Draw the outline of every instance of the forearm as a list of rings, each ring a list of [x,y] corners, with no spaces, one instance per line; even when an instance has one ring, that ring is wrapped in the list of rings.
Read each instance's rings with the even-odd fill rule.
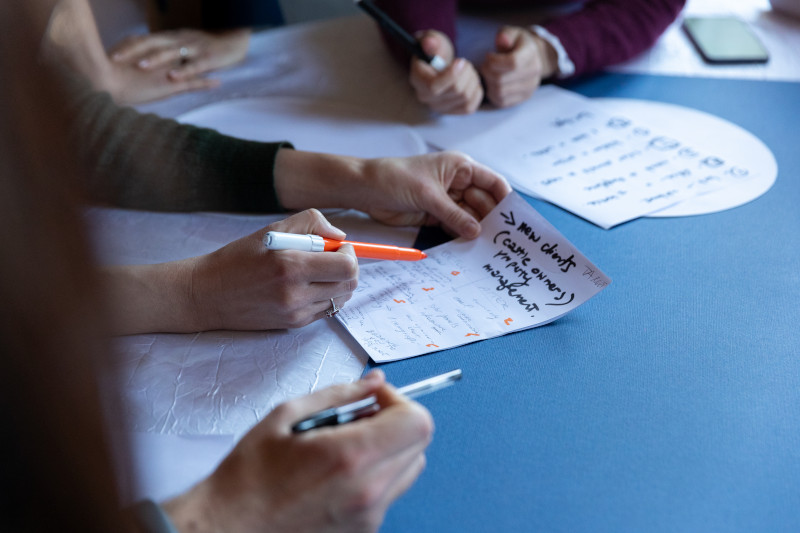
[[[62,61],[87,78],[96,89],[109,90],[112,77],[112,68],[102,44],[91,8],[87,0],[61,0],[54,11],[43,43],[46,54],[54,54],[54,61]]]
[[[119,107],[105,94],[92,93],[80,80],[65,74],[65,85],[68,89],[70,105],[68,110],[73,127],[72,138],[74,145],[86,168],[86,191],[92,201],[136,209],[182,211],[202,210],[256,212],[282,212],[273,187],[273,170],[276,154],[287,143],[261,143],[232,138],[212,130],[194,127],[152,115],[143,115],[130,108]]]
[[[370,160],[335,155],[289,150],[281,150],[277,156],[275,166],[275,188],[280,202],[286,209],[299,210],[310,208],[347,208],[364,209],[369,199],[369,186],[372,167]]]
[[[202,329],[197,318],[198,312],[194,305],[192,294],[192,275],[193,259],[152,265],[130,265],[105,267],[102,271],[104,280],[117,313],[112,317],[114,335],[160,332],[193,332]]]

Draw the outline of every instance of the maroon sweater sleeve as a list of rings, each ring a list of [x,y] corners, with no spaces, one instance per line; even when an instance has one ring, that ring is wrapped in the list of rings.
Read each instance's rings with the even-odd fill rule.
[[[641,53],[653,45],[657,39],[677,17],[683,7],[685,0],[594,0],[588,2],[577,12],[550,21],[543,26],[560,40],[575,67],[575,75],[597,71],[607,66],[627,60]]]
[[[685,0],[588,0],[579,11],[548,21],[543,26],[560,40],[575,67],[575,75],[597,71],[607,66],[627,60],[648,49],[676,18],[685,4]],[[456,43],[456,22],[459,0],[374,0],[376,4],[412,34],[418,30],[435,29],[448,35],[452,41]],[[497,5],[522,4],[509,0],[464,0],[465,5],[486,7]],[[407,62],[409,56],[389,36],[383,36],[395,56]],[[531,7],[552,5],[556,2],[530,0],[527,4]]]
[[[456,36],[456,23],[458,4],[458,0],[375,0],[373,3],[387,14],[404,29],[413,35],[418,31],[433,29],[444,32],[454,44]],[[384,40],[394,56],[406,64],[410,57],[407,51],[390,36],[383,33]]]

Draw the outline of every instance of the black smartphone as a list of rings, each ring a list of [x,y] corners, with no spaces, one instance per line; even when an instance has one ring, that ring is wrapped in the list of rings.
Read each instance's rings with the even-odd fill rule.
[[[729,64],[766,63],[769,58],[767,50],[749,26],[742,20],[733,16],[688,16],[683,19],[683,29],[697,50],[706,62],[712,64]]]

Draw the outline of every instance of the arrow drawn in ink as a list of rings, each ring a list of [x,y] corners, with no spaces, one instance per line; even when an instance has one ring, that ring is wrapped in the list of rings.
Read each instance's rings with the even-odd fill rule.
[[[511,225],[514,226],[515,224],[515,220],[514,216],[513,211],[509,211],[508,215],[504,213],[500,212],[501,216],[505,219],[507,225]]]

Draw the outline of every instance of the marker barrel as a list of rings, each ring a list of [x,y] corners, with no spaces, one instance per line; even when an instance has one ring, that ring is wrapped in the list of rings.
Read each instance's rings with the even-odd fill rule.
[[[352,244],[357,257],[368,259],[399,260],[414,261],[423,259],[428,256],[420,250],[389,245],[378,244],[347,241],[338,241],[330,239],[324,239],[325,243],[325,251],[337,251],[342,244]]]

